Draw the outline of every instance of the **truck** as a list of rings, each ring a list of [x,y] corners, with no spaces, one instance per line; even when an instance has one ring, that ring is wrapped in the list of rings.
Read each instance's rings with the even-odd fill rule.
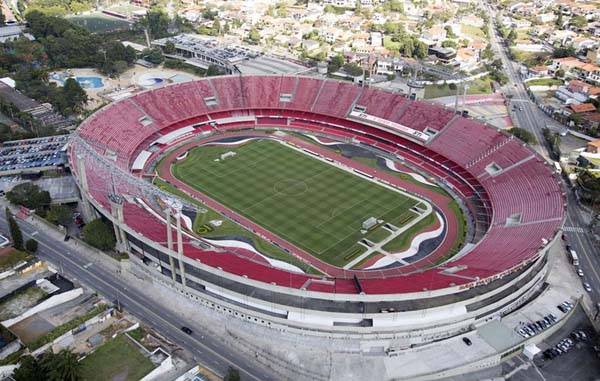
[[[575,251],[575,250],[570,249],[569,254],[571,261],[574,266],[579,266],[579,260],[577,255]]]

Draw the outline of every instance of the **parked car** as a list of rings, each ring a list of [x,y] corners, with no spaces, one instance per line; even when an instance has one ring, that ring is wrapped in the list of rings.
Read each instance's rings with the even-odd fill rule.
[[[182,326],[181,329],[183,332],[189,335],[192,335],[193,331],[189,328],[185,326]]]
[[[462,339],[464,343],[468,346],[472,345],[472,343],[470,339],[466,337],[463,337]]]
[[[591,292],[592,290],[592,289],[589,283],[585,282],[583,284],[584,289],[588,292]]]

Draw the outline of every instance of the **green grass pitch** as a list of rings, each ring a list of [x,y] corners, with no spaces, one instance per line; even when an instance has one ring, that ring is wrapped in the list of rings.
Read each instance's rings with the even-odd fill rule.
[[[173,164],[171,171],[176,178],[244,216],[291,243],[330,264],[342,266],[366,250],[357,242],[364,237],[361,232],[362,222],[371,216],[391,222],[401,219],[418,201],[330,165],[272,140],[252,141],[238,147],[209,146],[193,148],[184,162]],[[221,154],[232,151],[237,155],[220,160]]]

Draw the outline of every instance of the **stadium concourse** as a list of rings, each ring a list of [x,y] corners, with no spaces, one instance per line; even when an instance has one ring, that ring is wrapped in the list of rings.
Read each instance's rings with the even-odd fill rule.
[[[337,81],[306,77],[276,76],[222,76],[142,92],[97,111],[80,126],[70,145],[70,159],[86,205],[113,221],[120,248],[156,263],[165,279],[179,285],[186,294],[207,306],[258,324],[316,335],[393,338],[397,347],[420,345],[464,332],[492,318],[506,315],[535,299],[543,288],[548,269],[548,252],[558,240],[564,212],[563,195],[558,179],[548,165],[522,142],[501,131],[427,102],[410,100],[401,95]],[[255,259],[241,248],[229,248],[196,235],[186,224],[185,210],[202,211],[182,186],[177,197],[152,186],[149,181],[159,161],[179,147],[209,139],[226,139],[237,134],[260,134],[274,130],[316,136],[365,147],[413,169],[436,182],[459,200],[470,224],[461,252],[449,258],[439,253],[444,263],[427,262],[408,271],[393,269],[371,271],[339,271],[325,267],[323,272],[332,276],[293,272]],[[293,257],[304,262],[316,261],[291,245],[282,245]],[[239,216],[224,215],[247,229],[259,233],[258,228]],[[196,194],[208,208],[217,206]],[[386,181],[383,174],[372,175],[376,181]],[[451,239],[457,227],[449,226]]]

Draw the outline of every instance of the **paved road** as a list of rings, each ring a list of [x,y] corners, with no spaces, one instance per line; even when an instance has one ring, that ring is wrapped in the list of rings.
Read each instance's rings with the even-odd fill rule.
[[[32,236],[39,242],[38,256],[43,259],[52,263],[69,278],[84,284],[111,301],[118,300],[126,311],[152,327],[167,338],[183,348],[189,351],[198,362],[224,375],[229,366],[233,366],[239,370],[243,380],[274,380],[278,378],[238,355],[216,337],[202,335],[202,327],[192,321],[187,321],[168,306],[159,305],[150,301],[151,297],[128,286],[127,282],[102,266],[93,263],[87,258],[80,255],[62,241],[56,239],[26,222],[19,221],[21,228],[26,239]],[[8,234],[8,228],[4,213],[0,213],[0,231],[4,234]],[[191,337],[180,330],[181,326],[188,326],[195,332]]]
[[[543,127],[549,127],[554,131],[558,131],[564,128],[541,111],[530,99],[518,70],[520,64],[516,63],[508,58],[507,49],[501,42],[492,22],[490,24],[490,41],[496,56],[500,58],[509,80],[506,93],[513,95],[512,102],[517,107],[517,111],[513,113],[517,125],[533,133],[540,144],[535,148],[546,160],[550,158],[542,131]],[[600,261],[597,247],[592,240],[588,227],[591,217],[587,211],[580,207],[572,190],[565,184],[565,188],[568,206],[566,211],[565,232],[569,245],[577,252],[580,259],[580,265],[585,275],[584,280],[592,286],[591,298],[594,303],[600,303]],[[483,6],[487,8],[491,19],[495,20],[496,12],[484,1]]]

